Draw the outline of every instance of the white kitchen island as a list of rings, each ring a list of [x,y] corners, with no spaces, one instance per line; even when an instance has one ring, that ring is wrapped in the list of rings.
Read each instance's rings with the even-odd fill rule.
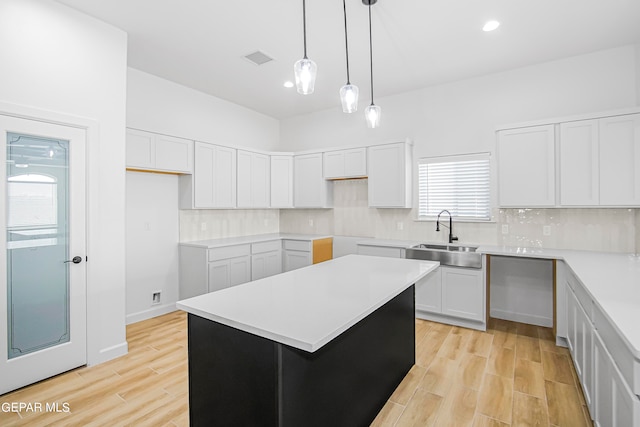
[[[178,302],[177,307],[189,313],[189,392],[191,425],[332,426],[368,426],[415,361],[415,321],[414,284],[439,266],[436,262],[352,255]]]

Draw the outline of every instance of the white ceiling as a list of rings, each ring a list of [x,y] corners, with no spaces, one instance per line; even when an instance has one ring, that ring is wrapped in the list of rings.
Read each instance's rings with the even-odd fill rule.
[[[306,0],[308,56],[319,65],[315,94],[304,96],[282,86],[284,81],[293,79],[293,63],[302,57],[302,1],[298,0],[57,0],[62,3],[123,29],[128,33],[128,61],[130,66],[280,119],[330,108],[340,109],[338,90],[346,81],[343,14],[341,0]],[[375,98],[436,84],[453,81],[632,43],[640,43],[640,0],[380,0],[372,7]],[[347,0],[351,82],[359,86],[361,111],[370,101],[370,93],[367,9],[360,0]],[[259,49],[275,60],[258,67],[242,57]],[[486,34],[480,28],[489,18],[501,21],[500,29]]]

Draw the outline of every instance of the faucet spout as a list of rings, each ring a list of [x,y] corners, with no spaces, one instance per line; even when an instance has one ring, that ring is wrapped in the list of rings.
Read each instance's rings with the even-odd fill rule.
[[[438,214],[436,224],[436,231],[439,232],[440,230],[440,217],[445,211],[449,216],[449,224],[448,226],[445,224],[441,224],[449,229],[448,242],[451,243],[458,240],[458,237],[453,235],[452,228],[452,217],[451,213],[447,210],[443,210]]]

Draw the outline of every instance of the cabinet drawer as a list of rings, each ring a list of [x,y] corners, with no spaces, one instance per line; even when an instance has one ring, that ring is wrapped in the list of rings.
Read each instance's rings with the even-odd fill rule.
[[[274,251],[280,250],[282,245],[281,240],[275,240],[273,241],[254,243],[251,246],[251,253],[256,254]]]
[[[624,340],[611,324],[609,320],[597,305],[594,309],[594,326],[598,333],[627,384],[636,395],[640,396],[640,360],[635,359]]]
[[[284,249],[289,250],[304,251],[311,252],[311,242],[309,241],[289,240],[285,240],[284,239],[283,244]]]
[[[221,247],[217,248],[213,248],[208,250],[208,260],[213,261],[232,258],[237,257],[250,255],[250,247],[249,243],[244,245],[238,245]]]

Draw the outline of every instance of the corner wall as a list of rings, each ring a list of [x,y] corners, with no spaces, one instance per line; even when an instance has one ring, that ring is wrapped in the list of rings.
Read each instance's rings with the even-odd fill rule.
[[[96,364],[127,353],[125,332],[124,211],[124,152],[127,36],[124,32],[51,0],[3,0],[0,4],[0,62],[3,66],[0,82],[0,101],[36,110],[76,117],[96,123],[88,139],[88,219],[87,310],[88,364]]]

